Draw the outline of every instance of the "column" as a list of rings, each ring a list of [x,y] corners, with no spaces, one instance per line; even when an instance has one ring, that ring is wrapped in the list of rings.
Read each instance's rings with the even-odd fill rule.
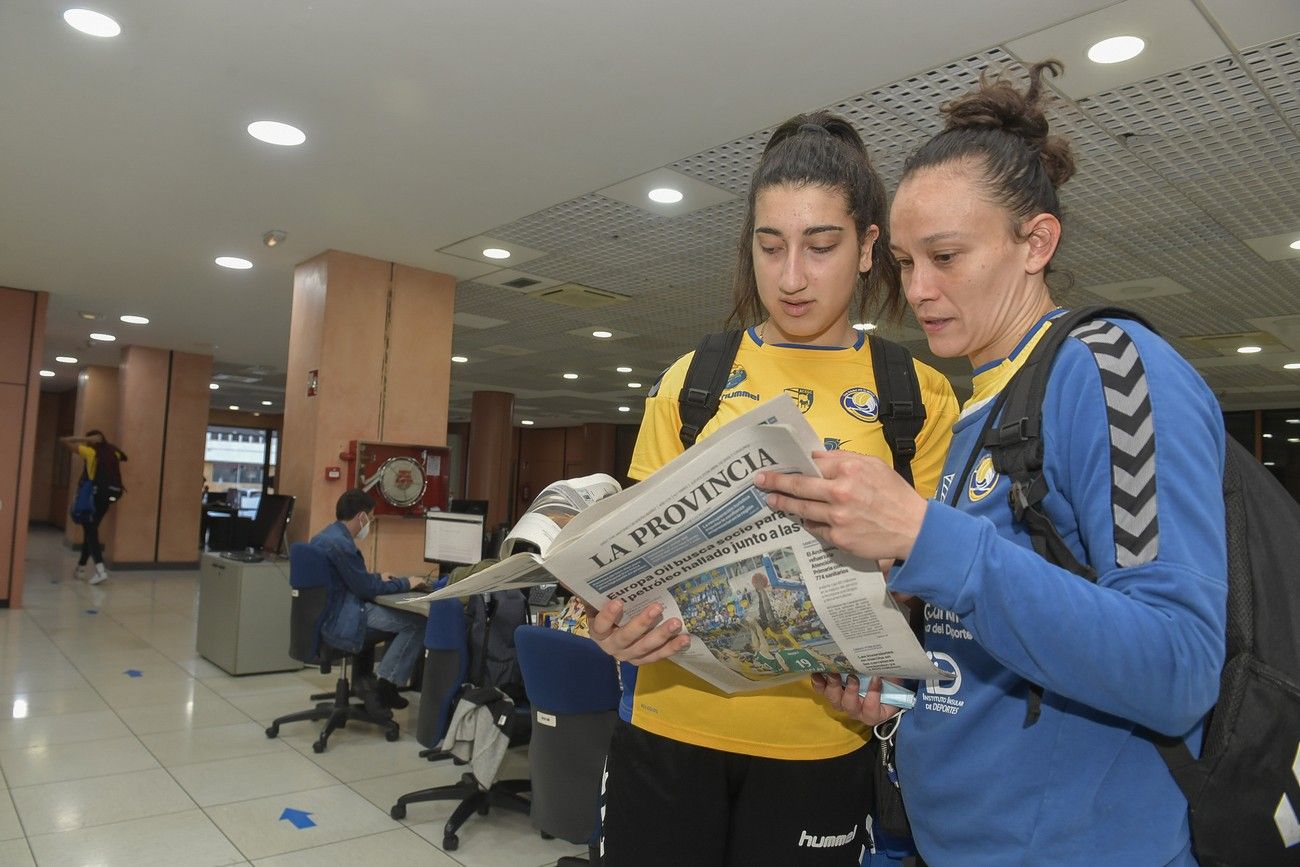
[[[467,483],[468,498],[488,500],[487,527],[492,528],[507,520],[510,513],[512,420],[514,395],[506,392],[477,391],[472,394]]]
[[[302,542],[333,521],[338,496],[352,484],[340,455],[352,440],[446,446],[455,281],[451,276],[331,249],[299,265],[295,269],[279,491],[297,498],[288,538]],[[423,571],[423,522],[387,516],[380,518],[361,549],[372,569],[403,574]],[[335,481],[325,479],[325,467],[344,467],[345,478]],[[309,378],[314,384],[314,394],[309,394]]]
[[[208,356],[130,345],[123,350],[118,379],[118,437],[114,442],[130,459],[121,465],[125,495],[109,512],[116,519],[110,535],[105,535],[106,557],[113,567],[152,566],[195,566],[198,561],[198,535],[212,359]]]
[[[25,562],[39,396],[39,367],[44,347],[47,294],[0,287],[0,607],[20,607],[25,574]]]

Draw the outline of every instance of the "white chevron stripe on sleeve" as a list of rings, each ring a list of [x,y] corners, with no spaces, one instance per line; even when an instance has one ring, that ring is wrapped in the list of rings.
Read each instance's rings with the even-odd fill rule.
[[[1139,551],[1133,552],[1121,545],[1117,546],[1117,564],[1122,567],[1138,565],[1154,560],[1158,552],[1159,536],[1153,538]]]
[[[1126,336],[1121,329],[1112,325],[1107,328],[1094,334],[1086,335],[1080,338],[1086,343],[1093,344],[1098,344],[1113,345]]]
[[[1110,426],[1112,444],[1128,455],[1135,455],[1142,450],[1153,437],[1153,428],[1152,419],[1149,414],[1143,421],[1140,427],[1131,435],[1113,425]]]
[[[1147,485],[1155,473],[1155,460],[1148,460],[1136,474],[1130,474],[1120,466],[1112,466],[1113,472],[1113,484],[1130,496],[1137,496]]]
[[[1137,347],[1130,342],[1119,357],[1112,356],[1104,354],[1094,353],[1094,357],[1100,368],[1122,377],[1128,376],[1139,361]]]
[[[1154,494],[1135,514],[1130,513],[1117,503],[1112,507],[1116,526],[1133,536],[1140,536],[1150,524],[1155,516],[1157,504],[1157,499]]]
[[[1133,417],[1147,398],[1149,393],[1146,378],[1142,377],[1137,380],[1131,392],[1127,395],[1117,389],[1108,386],[1104,388],[1107,405],[1112,409],[1129,417]]]

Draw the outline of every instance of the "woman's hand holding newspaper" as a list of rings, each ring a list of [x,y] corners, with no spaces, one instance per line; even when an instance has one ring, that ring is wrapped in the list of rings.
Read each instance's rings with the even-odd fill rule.
[[[690,637],[681,633],[683,623],[675,617],[662,623],[663,606],[657,603],[650,605],[621,626],[617,625],[623,613],[624,603],[620,600],[611,600],[598,612],[588,606],[590,635],[606,653],[618,660],[639,666],[666,658],[686,648],[690,643]]]
[[[926,512],[926,501],[882,460],[845,451],[813,452],[813,459],[823,478],[794,473],[761,472],[754,475],[754,485],[767,493],[770,508],[805,519],[803,527],[824,543],[868,559],[903,558],[908,556],[919,532]]]

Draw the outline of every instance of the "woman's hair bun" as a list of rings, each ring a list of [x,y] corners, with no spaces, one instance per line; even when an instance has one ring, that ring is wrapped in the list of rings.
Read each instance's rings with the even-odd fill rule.
[[[1001,76],[990,78],[986,72],[981,74],[979,87],[940,108],[945,120],[944,132],[966,129],[977,130],[998,130],[1016,136],[1038,152],[1044,168],[1053,186],[1059,188],[1073,175],[1075,168],[1070,146],[1064,138],[1049,134],[1049,124],[1043,107],[1047,95],[1043,86],[1043,77],[1045,73],[1057,78],[1064,69],[1059,60],[1044,60],[1029,67],[1029,87],[1023,91]]]

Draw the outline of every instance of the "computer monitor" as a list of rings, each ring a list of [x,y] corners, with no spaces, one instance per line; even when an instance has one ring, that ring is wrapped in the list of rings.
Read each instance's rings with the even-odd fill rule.
[[[295,500],[293,496],[274,494],[264,494],[260,499],[255,517],[249,535],[249,545],[271,555],[279,554],[283,545],[285,531],[291,518]]]
[[[487,500],[465,499],[450,499],[448,511],[455,513],[480,515],[486,517],[488,513],[489,502]]]
[[[483,515],[469,513],[441,512],[427,512],[425,519],[424,562],[435,562],[444,566],[465,565],[476,563],[480,560],[483,534]]]

